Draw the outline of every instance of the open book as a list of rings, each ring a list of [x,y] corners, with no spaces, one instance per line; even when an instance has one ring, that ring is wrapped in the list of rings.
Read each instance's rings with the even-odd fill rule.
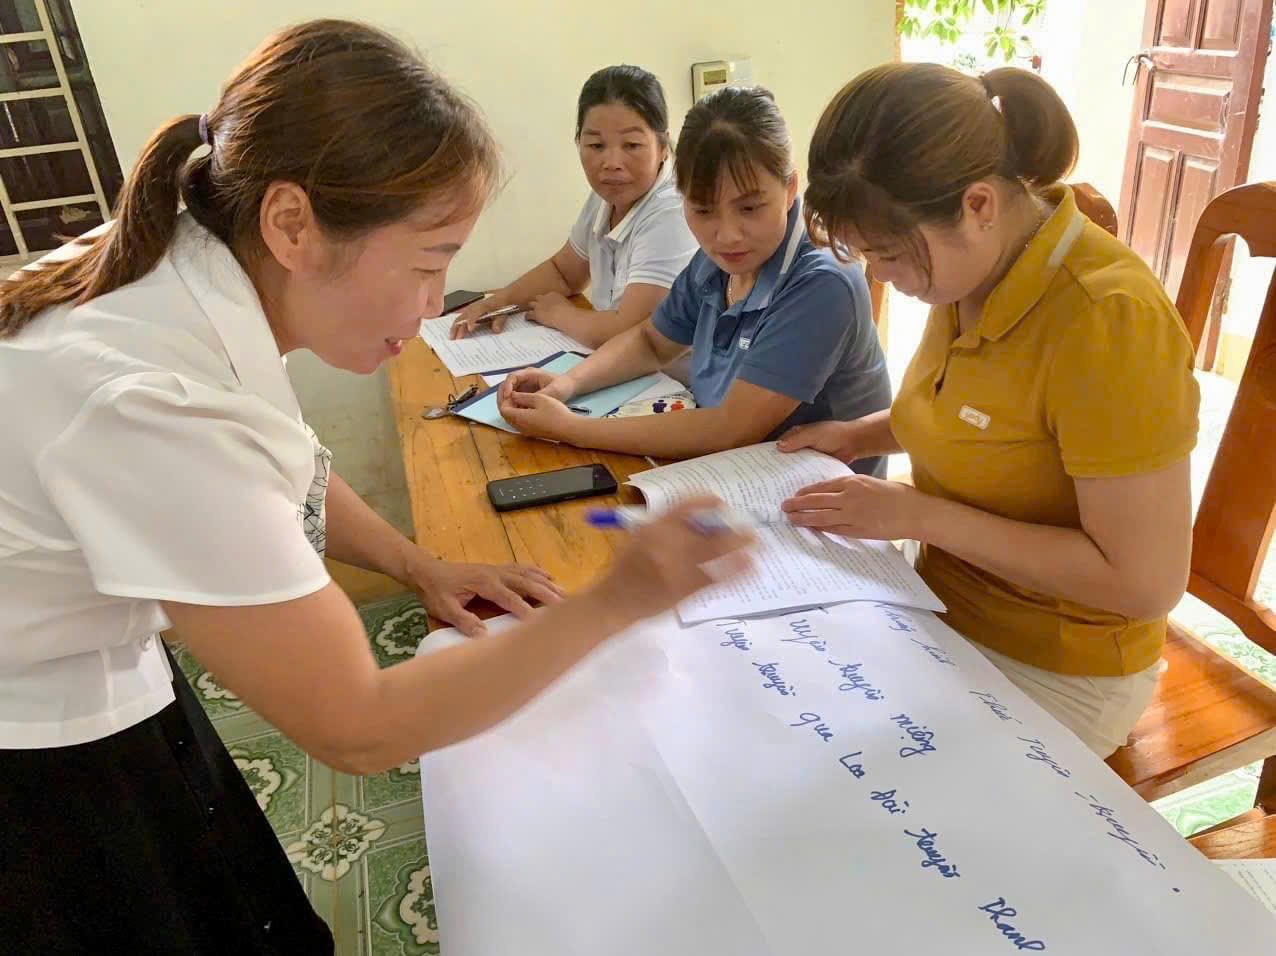
[[[718,496],[732,509],[747,514],[760,525],[754,570],[743,577],[709,588],[685,602],[677,612],[685,626],[716,619],[746,617],[854,601],[873,601],[939,611],[946,609],[894,546],[887,542],[860,541],[794,527],[788,523],[779,505],[806,485],[852,474],[851,468],[832,458],[810,450],[783,455],[772,442],[723,452],[639,473],[628,482],[644,496],[649,508],[658,513],[687,498],[707,493]]]

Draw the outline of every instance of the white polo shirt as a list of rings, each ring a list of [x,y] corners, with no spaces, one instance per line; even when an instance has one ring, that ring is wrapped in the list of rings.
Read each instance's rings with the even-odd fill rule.
[[[615,228],[609,228],[612,206],[592,191],[570,233],[569,242],[574,251],[590,265],[590,300],[595,309],[603,311],[615,310],[629,283],[640,283],[669,288],[699,248],[686,222],[681,198],[674,185],[667,162],[652,188],[628,212]]]
[[[169,625],[159,600],[228,607],[280,602],[318,591],[330,579],[302,527],[323,505],[308,497],[321,457],[313,445],[255,290],[227,247],[183,214],[171,249],[144,279],[81,306],[50,309],[13,337],[0,343],[0,456],[0,748],[42,748],[90,742],[152,717],[172,700],[171,677],[156,634]]]

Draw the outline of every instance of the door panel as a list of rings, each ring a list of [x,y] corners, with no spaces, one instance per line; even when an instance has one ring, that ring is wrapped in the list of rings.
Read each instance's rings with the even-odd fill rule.
[[[1187,248],[1201,210],[1214,194],[1244,181],[1256,123],[1272,15],[1272,0],[1148,0],[1144,34],[1145,50],[1138,76],[1120,207],[1121,237],[1147,260],[1172,295],[1176,295]]]

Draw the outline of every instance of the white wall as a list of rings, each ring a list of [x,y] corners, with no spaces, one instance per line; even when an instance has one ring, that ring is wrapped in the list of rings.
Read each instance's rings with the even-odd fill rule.
[[[1145,4],[1140,0],[1049,0],[1048,25],[1040,40],[1043,76],[1054,85],[1070,109],[1079,132],[1080,148],[1078,167],[1070,179],[1092,184],[1115,206],[1119,204],[1134,93],[1133,83],[1121,85],[1126,61],[1141,49]]]
[[[675,133],[689,104],[691,63],[728,56],[752,56],[755,81],[771,87],[793,130],[800,165],[804,165],[808,137],[826,101],[853,74],[893,56],[894,0],[808,0],[780,5],[771,0],[737,0],[728,6],[657,0],[622,6],[575,0],[549,0],[536,4],[502,0],[421,3],[417,0],[366,0],[359,5],[333,0],[277,0],[268,4],[246,0],[74,0],[73,5],[121,163],[126,171],[153,128],[175,114],[203,111],[214,103],[222,79],[274,28],[309,17],[358,17],[388,29],[411,42],[483,108],[505,150],[512,177],[455,263],[448,284],[453,288],[495,287],[558,248],[585,194],[572,140],[575,96],[591,71],[614,62],[633,62],[658,74],[665,86]],[[333,449],[338,470],[399,527],[408,528],[408,512],[383,373],[363,379],[325,368],[306,352],[290,360],[290,371],[307,418]]]

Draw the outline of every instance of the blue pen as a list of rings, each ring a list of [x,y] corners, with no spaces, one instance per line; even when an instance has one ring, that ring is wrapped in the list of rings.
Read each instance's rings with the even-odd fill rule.
[[[695,513],[689,521],[700,533],[708,535],[731,531],[744,532],[756,529],[759,523],[752,515],[729,509],[713,509]],[[586,514],[586,521],[589,525],[602,529],[631,530],[658,518],[645,508],[623,506],[610,509],[590,509]]]

